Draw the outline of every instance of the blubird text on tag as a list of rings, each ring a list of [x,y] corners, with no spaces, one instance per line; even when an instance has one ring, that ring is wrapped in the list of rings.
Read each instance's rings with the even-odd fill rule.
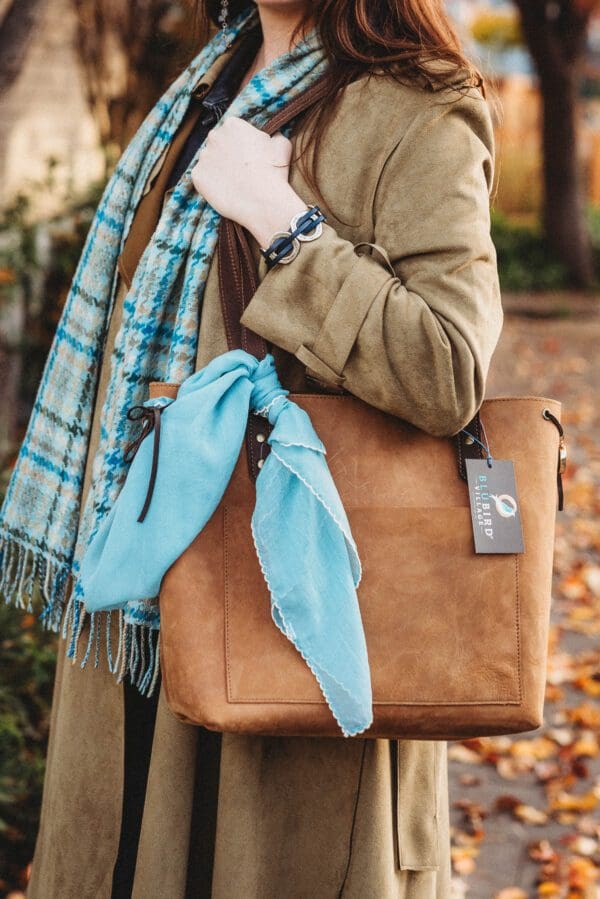
[[[524,552],[523,535],[514,469],[512,461],[494,459],[490,468],[486,459],[465,459],[475,547],[475,553],[488,553],[511,554]]]

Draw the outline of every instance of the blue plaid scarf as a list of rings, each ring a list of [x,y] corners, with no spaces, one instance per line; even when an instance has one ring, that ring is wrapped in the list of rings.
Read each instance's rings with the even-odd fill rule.
[[[194,371],[202,295],[216,243],[219,215],[194,190],[189,166],[164,207],[157,228],[140,261],[125,301],[123,320],[110,361],[110,379],[101,415],[99,445],[92,464],[92,485],[82,511],[81,498],[98,377],[117,284],[117,262],[149,174],[174,135],[185,114],[192,92],[231,42],[256,22],[256,11],[238,17],[227,30],[215,36],[156,104],[127,148],[105,190],[81,256],[48,359],[32,415],[0,515],[0,591],[7,600],[31,611],[33,599],[41,594],[43,624],[67,637],[67,653],[74,661],[86,614],[76,582],[80,561],[99,524],[116,502],[127,472],[122,450],[133,435],[125,411],[147,399],[147,383],[153,380],[181,383]],[[83,667],[93,650],[98,665],[101,629],[105,634],[108,665],[120,681],[127,674],[142,692],[152,692],[158,672],[158,610],[155,598],[112,614],[119,614],[118,653],[112,658],[110,613],[91,613]],[[307,89],[325,70],[324,53],[314,33],[252,78],[224,114],[242,117],[260,128],[286,103]]]

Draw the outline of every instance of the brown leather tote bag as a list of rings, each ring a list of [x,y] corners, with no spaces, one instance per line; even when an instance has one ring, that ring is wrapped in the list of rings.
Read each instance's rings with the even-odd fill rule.
[[[468,430],[483,439],[481,422],[494,457],[514,461],[525,549],[521,554],[475,554],[464,457],[479,457],[479,447],[467,436],[436,438],[347,394],[293,394],[293,400],[306,410],[327,449],[329,465],[351,524],[365,573],[358,592],[371,670],[375,719],[364,737],[453,739],[528,731],[542,724],[545,683],[557,483],[557,459],[563,446],[557,401],[536,397],[487,399]],[[308,666],[271,620],[269,594],[257,560],[250,528],[260,454],[267,453],[268,424],[251,415],[244,447],[223,500],[205,528],[165,575],[160,592],[161,629],[160,654],[164,689],[169,706],[179,719],[219,731],[266,735],[342,736]],[[218,249],[223,307],[230,349],[241,346],[259,357],[267,351],[262,339],[240,327],[239,316],[257,286],[254,262],[241,228],[223,221]],[[150,395],[177,394],[175,385],[153,384]],[[271,123],[271,134],[281,126],[285,111]]]

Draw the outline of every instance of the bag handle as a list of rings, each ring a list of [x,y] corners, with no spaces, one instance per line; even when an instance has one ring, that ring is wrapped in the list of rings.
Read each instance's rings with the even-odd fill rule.
[[[256,264],[244,229],[237,223],[223,217],[220,224],[217,250],[220,297],[227,339],[228,350],[242,348],[261,360],[267,353],[267,344],[262,337],[242,325],[240,319],[258,287],[258,278]],[[326,80],[323,76],[303,93],[288,103],[273,116],[262,130],[272,136],[301,113],[313,106],[325,95],[327,87]],[[255,480],[268,450],[266,439],[271,429],[269,422],[260,416],[250,414],[245,438],[250,479]]]
[[[228,347],[229,350],[241,348],[262,360],[268,349],[265,340],[259,335],[243,326],[240,319],[258,287],[258,276],[255,262],[246,233],[241,225],[223,217],[220,223],[217,250],[220,297]],[[327,87],[326,78],[323,76],[302,94],[292,100],[276,113],[263,128],[265,133],[273,135],[293,119],[313,106],[324,97]],[[271,429],[269,422],[251,412],[245,438],[250,478],[255,481],[268,449],[266,438]],[[462,432],[456,436],[459,476],[466,480],[465,458],[482,458],[481,446]],[[483,435],[478,412],[465,429],[480,440]]]

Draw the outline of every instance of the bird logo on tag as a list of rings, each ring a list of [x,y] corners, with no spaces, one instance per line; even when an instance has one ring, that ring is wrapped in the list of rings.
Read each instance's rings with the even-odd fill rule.
[[[490,465],[488,458],[470,458],[465,460],[475,549],[475,553],[490,553],[511,554],[524,552],[523,536],[517,487],[513,462],[509,460],[494,459]]]
[[[517,508],[517,502],[510,494],[503,494],[499,495],[491,494],[490,498],[494,500],[496,509],[499,515],[504,518],[511,518],[516,516]]]

